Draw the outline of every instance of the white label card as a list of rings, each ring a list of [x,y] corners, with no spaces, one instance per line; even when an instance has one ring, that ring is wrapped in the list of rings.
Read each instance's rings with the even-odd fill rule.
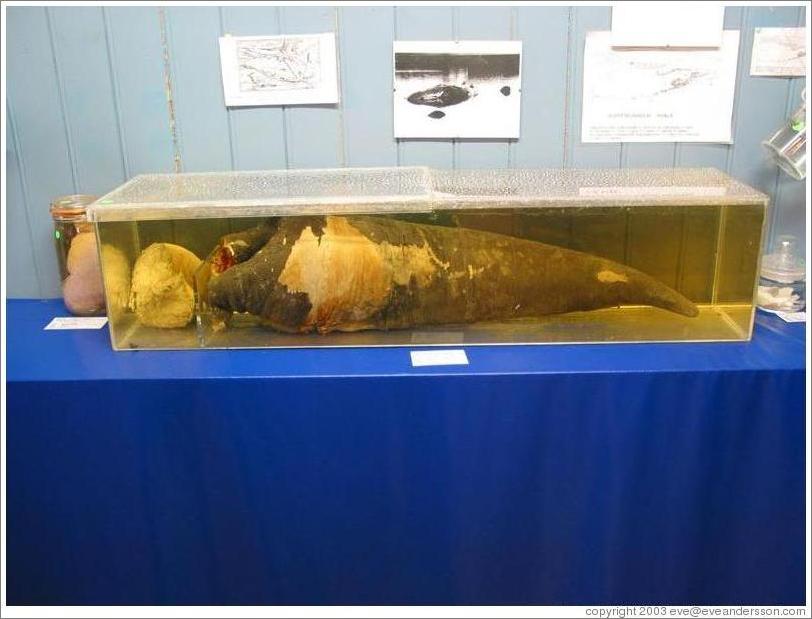
[[[459,349],[453,350],[428,350],[410,351],[412,367],[438,366],[459,365],[468,365],[468,359],[465,350]]]
[[[108,318],[104,317],[54,317],[44,328],[44,330],[64,330],[87,329],[100,329],[107,324]]]
[[[787,312],[779,311],[775,314],[786,322],[791,323],[802,322],[806,321],[806,312]]]

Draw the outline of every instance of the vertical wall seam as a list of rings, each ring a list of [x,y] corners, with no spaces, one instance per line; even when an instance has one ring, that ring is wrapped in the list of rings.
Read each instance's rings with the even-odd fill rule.
[[[167,22],[166,10],[163,6],[157,8],[162,49],[165,93],[166,98],[170,133],[172,144],[173,169],[175,173],[180,173],[182,169],[182,159],[180,138],[175,110],[175,99],[173,89],[173,84],[170,48],[170,34]]]
[[[45,294],[45,288],[39,263],[38,254],[34,249],[34,237],[30,211],[31,206],[28,187],[28,175],[25,169],[25,164],[22,153],[22,145],[19,138],[16,119],[14,112],[13,105],[10,99],[6,98],[6,106],[9,125],[8,129],[10,132],[13,143],[13,151],[17,159],[24,213],[25,213],[25,223],[32,255],[32,262],[34,270],[39,298],[44,298]]]
[[[333,7],[334,25],[334,29],[336,40],[336,47],[338,74],[339,104],[337,105],[338,111],[337,121],[338,125],[338,142],[336,146],[339,166],[344,168],[347,164],[347,156],[345,136],[345,119],[344,115],[345,99],[342,70],[342,51],[343,37],[341,33],[340,7]]]
[[[739,104],[741,97],[741,90],[747,71],[743,68],[746,62],[745,53],[751,32],[749,33],[750,14],[749,7],[743,7],[739,23],[739,45],[737,65],[737,72],[732,113],[731,119],[733,135],[732,136],[732,142],[729,146],[726,154],[725,171],[730,175],[735,159],[735,152],[739,130],[737,121]]]
[[[290,151],[291,147],[291,141],[289,140],[288,129],[288,106],[286,105],[279,106],[281,110],[282,132],[285,168],[286,169],[290,168],[291,155]],[[276,10],[277,32],[283,35],[284,31],[281,7],[277,6]]]
[[[573,39],[575,35],[576,12],[577,8],[572,6],[568,8],[568,19],[567,42],[565,87],[564,100],[564,112],[562,168],[568,168],[572,159],[571,126],[573,111],[573,99],[572,95],[573,91],[574,67],[575,62],[574,58],[575,50]]]
[[[130,179],[130,171],[131,167],[127,150],[120,103],[120,87],[117,72],[114,61],[115,51],[113,40],[113,33],[108,8],[102,5],[101,9],[106,46],[108,58],[108,68],[112,94],[114,111],[115,114],[119,146],[121,157],[122,172],[125,180]]]
[[[65,86],[56,48],[56,42],[53,30],[50,7],[44,7],[44,11],[49,39],[52,62],[54,69],[56,78],[59,104],[65,135],[74,193],[78,193],[81,184],[71,128],[65,98]]]
[[[229,138],[229,151],[230,165],[232,170],[237,169],[236,162],[235,145],[236,139],[235,130],[233,124],[233,110],[227,106],[225,107],[226,115],[227,127]],[[221,37],[227,35],[223,6],[218,6],[218,15],[220,34]]]

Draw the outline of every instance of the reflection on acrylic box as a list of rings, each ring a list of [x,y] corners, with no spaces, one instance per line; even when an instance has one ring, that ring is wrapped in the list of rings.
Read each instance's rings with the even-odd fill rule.
[[[394,138],[484,138],[517,139],[520,131],[521,65],[521,41],[395,41],[393,48],[393,80]]]

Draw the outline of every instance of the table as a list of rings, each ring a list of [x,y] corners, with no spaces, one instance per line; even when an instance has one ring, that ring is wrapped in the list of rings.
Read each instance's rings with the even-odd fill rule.
[[[804,604],[805,426],[804,422],[805,326],[759,314],[751,343],[468,347],[469,366],[412,368],[405,348],[235,351],[112,352],[106,328],[98,331],[42,331],[53,316],[67,315],[60,301],[10,300],[7,305],[7,597],[10,604]]]

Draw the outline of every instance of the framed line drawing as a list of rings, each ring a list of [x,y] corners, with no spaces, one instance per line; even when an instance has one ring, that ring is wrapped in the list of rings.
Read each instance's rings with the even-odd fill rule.
[[[227,107],[320,104],[336,104],[339,100],[335,37],[333,33],[317,34],[237,37],[229,36],[219,37],[221,66],[225,103]]]

